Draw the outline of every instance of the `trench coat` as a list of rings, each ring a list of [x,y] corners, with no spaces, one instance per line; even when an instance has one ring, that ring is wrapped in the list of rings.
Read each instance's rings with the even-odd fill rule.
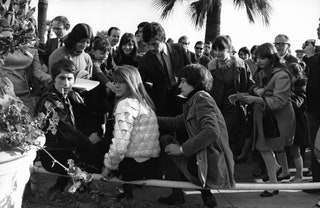
[[[190,181],[198,185],[202,185],[203,187],[218,188],[230,188],[235,185],[234,174],[234,164],[232,151],[229,146],[229,142],[227,128],[223,116],[220,111],[213,98],[206,91],[198,91],[189,99],[183,104],[183,114],[173,117],[159,117],[159,124],[160,128],[179,128],[184,127],[187,129],[188,139],[181,144],[183,151],[183,155],[178,162],[183,163],[188,163],[190,158],[195,154],[196,154],[198,169],[198,180],[193,180],[188,177],[191,174],[184,172],[188,170],[181,170]],[[218,165],[210,163],[210,161],[216,161],[217,157],[221,159]],[[222,153],[224,157],[220,157]]]

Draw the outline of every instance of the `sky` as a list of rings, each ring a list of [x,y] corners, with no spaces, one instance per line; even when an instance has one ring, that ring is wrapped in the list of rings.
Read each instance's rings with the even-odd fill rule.
[[[180,36],[185,35],[189,36],[190,42],[189,49],[193,51],[194,43],[200,40],[204,41],[205,33],[205,29],[199,30],[195,29],[186,13],[186,4],[178,3],[175,7],[173,12],[169,17],[164,20],[160,20],[160,12],[155,9],[152,5],[152,0],[48,0],[47,20],[50,20],[59,15],[63,15],[68,18],[72,27],[79,23],[88,23],[92,28],[95,35],[97,31],[106,30],[112,26],[116,26],[120,28],[122,34],[126,32],[130,32],[134,34],[137,29],[137,25],[143,21],[154,22],[159,22],[165,29],[167,38],[172,38],[176,43]],[[232,39],[233,44],[236,50],[238,50],[245,45],[250,49],[253,45],[268,42],[273,43],[275,35],[282,34],[286,34],[291,39],[291,50],[300,49],[303,42],[308,39],[317,39],[316,28],[318,27],[320,15],[320,0],[275,0],[271,1],[273,9],[270,21],[270,26],[265,26],[258,18],[255,24],[249,23],[245,10],[241,9],[236,9],[233,5],[233,0],[222,0],[221,29],[221,35],[229,35]],[[32,0],[31,3],[36,7],[38,3],[38,0]]]

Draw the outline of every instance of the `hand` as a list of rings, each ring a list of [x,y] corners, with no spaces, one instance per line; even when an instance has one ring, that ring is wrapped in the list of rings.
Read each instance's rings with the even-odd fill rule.
[[[256,103],[263,103],[263,102],[262,98],[256,96],[246,95],[248,96],[244,96],[241,100],[242,102],[247,104]]]
[[[254,88],[253,90],[254,94],[260,97],[262,96],[265,90],[264,88]]]
[[[93,145],[94,144],[95,144],[99,142],[100,140],[101,142],[101,138],[97,135],[99,134],[95,132],[93,133],[91,133],[90,137],[89,135],[89,139]]]
[[[74,91],[70,91],[69,95],[72,99],[73,100],[78,103],[80,104],[84,104],[84,100],[80,95],[79,93]]]
[[[182,152],[180,150],[180,146],[176,144],[170,144],[165,147],[165,152],[169,155],[176,155],[174,156],[182,155]]]
[[[107,85],[107,89],[109,89],[113,92],[115,92],[115,85],[111,82],[109,82],[105,85]]]
[[[107,169],[109,168],[105,168],[102,170],[102,174],[101,175],[106,178],[110,178],[111,170]]]

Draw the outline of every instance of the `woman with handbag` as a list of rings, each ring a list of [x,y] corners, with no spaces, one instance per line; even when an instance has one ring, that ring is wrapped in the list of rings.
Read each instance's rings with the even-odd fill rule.
[[[188,134],[188,138],[176,138],[170,135],[165,135],[160,138],[160,145],[163,151],[164,166],[165,176],[167,180],[180,180],[179,174],[179,170],[182,172],[186,179],[195,184],[208,188],[214,188],[231,187],[235,185],[234,177],[234,164],[232,151],[230,150],[226,124],[222,114],[214,100],[206,91],[211,89],[212,83],[212,77],[210,73],[204,66],[197,64],[191,64],[184,67],[180,72],[180,82],[179,87],[181,90],[181,95],[186,98],[183,108],[183,114],[173,117],[158,117],[159,127],[165,129],[171,129],[186,128]],[[182,204],[184,200],[182,189],[173,189],[173,193],[168,197],[160,198],[158,203],[171,205],[176,204]],[[213,207],[217,206],[216,201],[210,190],[204,189],[201,192],[204,205],[208,207]]]
[[[253,128],[253,141],[256,148],[261,153],[267,168],[269,183],[276,183],[282,178],[286,178],[290,179],[290,175],[288,169],[286,154],[284,150],[285,145],[290,145],[293,141],[295,130],[295,117],[293,107],[290,101],[291,91],[291,78],[285,67],[280,62],[273,45],[269,43],[265,43],[260,45],[255,52],[257,60],[258,67],[256,75],[254,78],[256,82],[256,88],[253,90],[255,95],[247,95],[242,98],[242,102],[249,104],[254,103]],[[260,194],[261,197],[270,197],[279,193],[279,190],[267,190]],[[279,163],[282,169],[281,173],[277,178],[277,172],[280,168]],[[279,164],[277,162],[275,155],[276,153]]]

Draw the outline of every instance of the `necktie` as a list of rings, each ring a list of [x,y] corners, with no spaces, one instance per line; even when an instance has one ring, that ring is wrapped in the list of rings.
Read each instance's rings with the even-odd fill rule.
[[[164,69],[166,72],[168,77],[169,83],[169,89],[176,84],[176,82],[173,74],[171,69],[169,69],[165,56],[167,56],[163,53],[165,52],[161,52],[161,57]]]
[[[59,48],[63,46],[63,40],[61,39],[59,39],[59,43],[58,46]]]

